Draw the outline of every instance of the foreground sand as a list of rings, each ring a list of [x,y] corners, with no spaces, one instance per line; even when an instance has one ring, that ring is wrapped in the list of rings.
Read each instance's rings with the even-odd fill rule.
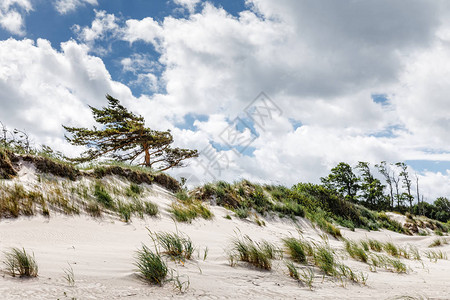
[[[171,196],[160,190],[155,192],[152,201],[159,204],[162,212],[159,218],[134,219],[130,225],[110,217],[96,219],[86,216],[53,216],[49,219],[38,217],[0,221],[0,252],[13,247],[22,247],[34,251],[39,267],[39,277],[32,279],[19,279],[0,273],[0,299],[7,299],[157,299],[180,298],[213,299],[382,299],[450,299],[450,260],[439,260],[436,264],[423,257],[421,261],[403,260],[410,268],[408,274],[397,274],[382,270],[370,272],[368,265],[351,260],[341,252],[342,261],[354,269],[368,274],[367,285],[349,283],[343,288],[339,282],[324,278],[317,272],[312,291],[290,278],[283,261],[274,261],[273,271],[261,271],[250,268],[242,263],[235,267],[229,266],[225,250],[238,230],[243,234],[248,234],[256,240],[265,239],[281,246],[280,239],[290,235],[297,236],[297,228],[291,220],[265,220],[266,226],[261,228],[253,222],[236,219],[229,220],[224,218],[230,212],[220,207],[212,207],[215,217],[212,221],[196,220],[191,224],[176,224],[164,210],[172,200]],[[170,263],[185,280],[189,276],[190,286],[185,294],[178,294],[171,282],[161,287],[148,285],[136,277],[133,256],[142,243],[152,246],[147,229],[154,231],[175,231],[177,226],[178,230],[189,235],[199,250],[193,259],[184,265]],[[386,241],[390,240],[400,245],[413,244],[424,252],[435,237],[431,236],[407,236],[384,230],[376,232],[342,230],[344,236],[354,240],[368,237]],[[299,224],[305,238],[320,241],[321,232],[315,229],[305,220],[300,220]],[[69,264],[73,267],[76,283],[72,288],[64,278],[64,270]],[[342,250],[343,243],[330,237],[331,247]],[[437,248],[450,255],[450,245]],[[209,254],[204,262],[203,255],[206,246]]]

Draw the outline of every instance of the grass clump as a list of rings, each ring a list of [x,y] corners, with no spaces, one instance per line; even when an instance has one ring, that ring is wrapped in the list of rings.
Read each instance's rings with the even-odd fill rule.
[[[105,188],[100,182],[96,182],[94,186],[94,195],[97,201],[107,208],[113,208],[114,206],[114,202],[112,198]]]
[[[384,251],[385,251],[390,255],[396,257],[398,257],[400,254],[399,250],[396,245],[391,242],[385,242],[383,246]]]
[[[154,203],[149,201],[145,201],[144,204],[144,211],[147,215],[152,216],[157,216],[159,212],[159,208],[157,204]]]
[[[327,220],[326,214],[323,210],[318,210],[317,212],[309,214],[307,214],[307,217],[312,221],[316,223],[319,227],[321,229],[325,232],[331,235],[335,238],[337,239],[342,237],[342,235],[339,228],[336,227],[331,223]]]
[[[143,188],[139,185],[135,183],[131,183],[129,187],[127,188],[125,192],[126,196],[131,197],[137,198],[139,196],[143,193]]]
[[[448,244],[448,240],[444,238],[437,238],[427,247],[436,247],[441,246],[445,244]]]
[[[35,260],[34,253],[32,255],[28,254],[24,248],[22,249],[17,248],[13,248],[9,251],[4,253],[5,257],[4,263],[6,266],[7,273],[14,277],[18,275],[21,277],[37,277],[38,273],[38,268],[37,264]]]
[[[272,244],[266,241],[255,242],[247,235],[245,235],[241,238],[237,237],[233,239],[232,244],[232,248],[229,257],[231,264],[235,261],[238,260],[250,263],[253,266],[260,269],[271,270],[272,266],[271,259],[278,259],[280,251]]]
[[[427,250],[429,251],[425,251],[425,253],[424,253],[427,258],[431,260],[429,261],[437,262],[438,259],[446,260],[447,259],[447,255],[443,252],[439,250],[437,251],[431,250]]]
[[[312,251],[312,247],[308,242],[304,241],[291,237],[282,240],[286,249],[286,251],[289,255],[293,261],[300,263],[306,263],[307,259],[307,255],[311,253]]]
[[[407,266],[397,258],[392,258],[385,255],[377,254],[371,255],[370,262],[370,263],[374,270],[378,267],[383,268],[392,272],[399,273],[406,273],[407,271]]]
[[[143,245],[141,249],[137,251],[135,265],[138,269],[140,276],[145,280],[153,284],[157,284],[161,285],[167,276],[168,272],[168,268],[166,263],[158,253],[155,253],[148,248],[147,246]]]
[[[119,214],[123,221],[127,223],[130,222],[133,208],[134,207],[130,204],[124,203],[120,201],[119,201],[117,206],[117,210]]]
[[[183,234],[177,233],[170,233],[166,232],[154,233],[149,231],[150,236],[157,245],[164,250],[160,253],[162,253],[169,256],[173,259],[183,261],[186,259],[190,259],[195,249],[191,239],[187,236]]]
[[[74,272],[72,267],[68,262],[68,268],[64,269],[63,269],[65,276],[64,274],[64,279],[67,281],[70,286],[75,286],[75,277]]]
[[[292,261],[288,261],[287,263],[286,261],[286,266],[288,269],[289,276],[298,281],[306,285],[311,289],[312,289],[312,284],[314,280],[314,271],[310,268],[309,267],[301,269],[300,272]]]
[[[368,239],[367,242],[369,246],[370,249],[377,252],[381,252],[383,249],[383,243],[377,240],[373,239]]]
[[[335,273],[335,262],[333,250],[327,245],[317,245],[316,248],[314,255],[314,264],[320,269],[327,275],[334,275]]]
[[[186,222],[190,223],[194,218],[201,217],[205,219],[212,219],[214,215],[209,208],[205,206],[202,202],[198,201],[192,201],[194,202],[184,204],[180,203],[172,203],[169,210],[174,216],[177,221],[182,222]]]
[[[363,243],[361,248],[356,242],[348,240],[347,240],[345,242],[345,249],[349,255],[353,258],[365,263],[367,263],[368,259],[368,255],[366,251],[368,251],[368,244]],[[367,245],[367,250],[364,249],[364,245]]]

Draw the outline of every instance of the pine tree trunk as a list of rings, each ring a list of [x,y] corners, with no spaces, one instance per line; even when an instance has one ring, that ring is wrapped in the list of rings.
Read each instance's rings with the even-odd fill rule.
[[[150,167],[150,155],[148,146],[145,142],[145,144],[143,144],[143,146],[145,154],[145,166]]]

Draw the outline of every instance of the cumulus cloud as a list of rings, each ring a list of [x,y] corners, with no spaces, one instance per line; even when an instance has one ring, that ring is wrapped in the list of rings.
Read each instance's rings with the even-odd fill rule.
[[[79,7],[88,4],[95,6],[99,5],[98,4],[97,0],[57,0],[54,2],[55,8],[60,14],[67,14],[74,11]]]
[[[14,100],[7,103],[13,109],[31,106],[23,115],[23,124],[31,126],[37,120],[33,110],[54,114],[59,99],[67,98],[67,111],[61,106],[62,112],[53,125],[44,123],[33,130],[51,133],[52,137],[61,136],[61,131],[52,129],[56,123],[92,124],[90,118],[72,120],[69,112],[78,111],[80,116],[87,116],[85,103],[99,106],[106,92],[111,92],[133,110],[144,116],[151,127],[160,130],[171,129],[178,146],[211,150],[210,154],[222,159],[223,167],[220,172],[207,162],[208,168],[196,161],[180,172],[194,174],[196,178],[234,180],[244,178],[290,185],[299,181],[316,182],[341,160],[354,165],[359,161],[368,161],[373,165],[383,160],[395,162],[411,159],[440,159],[449,159],[450,149],[446,140],[450,122],[446,113],[450,108],[445,98],[449,88],[445,80],[448,76],[450,25],[447,20],[448,8],[440,2],[409,1],[406,7],[403,1],[378,1],[374,2],[336,1],[247,0],[247,9],[234,16],[206,1],[198,11],[198,1],[175,1],[190,11],[189,17],[179,18],[169,16],[157,21],[151,17],[125,20],[99,10],[90,27],[75,27],[80,43],[68,42],[63,44],[60,53],[43,40],[37,42],[8,40],[3,44],[5,56],[0,56],[0,73],[1,96]],[[160,54],[157,62],[149,54],[137,53],[119,60],[124,72],[133,74],[137,79],[131,83],[147,89],[148,94],[135,99],[128,88],[112,80],[101,59],[92,55],[99,41],[108,43],[116,40],[127,41],[131,47],[147,45],[149,52]],[[266,92],[281,110],[280,114],[273,115],[262,128],[246,115],[245,109],[261,91]],[[240,129],[245,139],[253,138],[244,155],[238,152],[236,143],[224,144],[221,135],[239,115],[250,127]],[[420,176],[424,190],[444,190],[440,187],[450,176],[446,173],[423,172]],[[187,115],[207,115],[206,119],[194,121],[190,130],[180,126]],[[374,94],[384,94],[383,104],[373,101]],[[0,117],[15,122],[11,117],[0,113]],[[22,53],[26,57],[18,59],[14,53]],[[215,170],[217,178],[211,178],[210,170]],[[37,98],[35,107],[28,99]]]
[[[183,7],[189,11],[191,13],[193,13],[194,12],[196,7],[201,0],[173,0],[174,3],[179,5]]]
[[[33,8],[29,0],[5,0],[0,3],[0,26],[6,30],[14,34],[21,36],[25,35],[25,28],[24,14],[30,12]]]
[[[169,104],[174,120],[190,113],[209,115],[209,120],[194,123],[207,139],[220,144],[219,134],[234,117],[242,114],[244,108],[262,90],[268,93],[284,112],[283,117],[265,131],[258,130],[258,136],[252,144],[254,150],[251,156],[234,156],[235,168],[228,168],[231,180],[239,174],[246,174],[250,177],[264,177],[291,183],[301,180],[316,181],[341,160],[355,165],[360,159],[374,164],[382,160],[398,161],[420,156],[430,158],[418,147],[430,143],[446,151],[444,133],[448,132],[445,105],[441,99],[446,85],[436,77],[446,78],[446,65],[437,62],[447,60],[442,19],[441,6],[412,0],[406,8],[401,1],[363,2],[345,1],[338,4],[332,1],[321,2],[252,0],[247,2],[249,9],[232,16],[222,9],[206,2],[201,11],[184,18],[167,17],[159,23],[152,19],[128,20],[122,32],[122,39],[132,42],[144,41],[161,54],[159,63],[165,67],[161,76],[167,93],[152,95],[154,103]],[[375,103],[371,97],[375,94],[385,94],[387,99],[383,104]],[[423,101],[424,96],[440,87],[433,100]],[[303,124],[295,129],[289,120]],[[423,143],[415,140],[423,135]],[[433,126],[432,133],[426,124]],[[435,38],[440,31],[440,41]]]
[[[44,143],[61,150],[66,150],[70,148],[63,140],[63,130],[61,124],[80,126],[87,126],[92,125],[93,121],[87,104],[98,106],[105,105],[104,94],[109,93],[127,102],[132,98],[131,91],[125,86],[112,80],[101,59],[88,54],[88,48],[73,41],[66,42],[61,44],[61,52],[56,51],[47,40],[38,39],[36,43],[28,39],[20,41],[11,39],[0,42],[0,95],[1,103],[0,118],[8,127],[27,130],[37,143]]]

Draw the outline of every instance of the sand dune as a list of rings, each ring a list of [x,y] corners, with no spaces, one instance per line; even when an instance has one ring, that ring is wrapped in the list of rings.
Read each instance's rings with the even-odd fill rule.
[[[292,221],[276,219],[265,219],[266,226],[261,227],[252,222],[234,218],[229,220],[223,217],[230,212],[220,207],[212,207],[215,217],[212,221],[194,220],[192,224],[175,224],[164,208],[171,202],[171,196],[158,188],[151,199],[160,205],[162,213],[158,218],[133,219],[130,225],[110,217],[96,219],[86,216],[54,216],[49,219],[40,216],[0,221],[0,250],[4,251],[11,247],[23,247],[34,252],[39,268],[39,277],[32,279],[21,279],[3,275],[0,279],[0,294],[2,299],[120,299],[168,299],[176,298],[221,299],[400,299],[407,296],[422,299],[450,299],[450,260],[439,260],[436,264],[423,257],[421,261],[403,260],[409,268],[408,274],[398,274],[380,269],[375,272],[370,271],[368,265],[351,259],[343,253],[343,242],[330,237],[329,242],[343,262],[356,270],[365,272],[369,276],[366,285],[350,283],[343,287],[340,282],[316,272],[312,291],[298,283],[287,275],[287,270],[283,261],[275,261],[272,271],[260,271],[241,263],[234,267],[229,266],[225,251],[237,231],[249,235],[256,240],[265,239],[281,246],[281,238],[292,235],[297,236],[297,227]],[[194,259],[183,265],[170,262],[170,266],[177,270],[183,280],[189,278],[190,286],[185,294],[180,294],[170,282],[161,287],[149,285],[141,281],[136,275],[133,256],[142,243],[152,246],[147,229],[154,231],[180,231],[189,235],[197,247]],[[372,232],[358,229],[351,231],[342,228],[343,236],[355,240],[369,237],[384,241],[391,241],[399,245],[415,245],[422,251],[427,250],[435,236],[408,236],[384,230]],[[305,238],[319,242],[321,232],[305,220],[298,220]],[[70,286],[64,278],[64,270],[69,264],[73,267],[75,278],[75,287]],[[450,246],[446,245],[438,248],[449,254]],[[209,248],[205,262],[203,257],[205,247]]]

